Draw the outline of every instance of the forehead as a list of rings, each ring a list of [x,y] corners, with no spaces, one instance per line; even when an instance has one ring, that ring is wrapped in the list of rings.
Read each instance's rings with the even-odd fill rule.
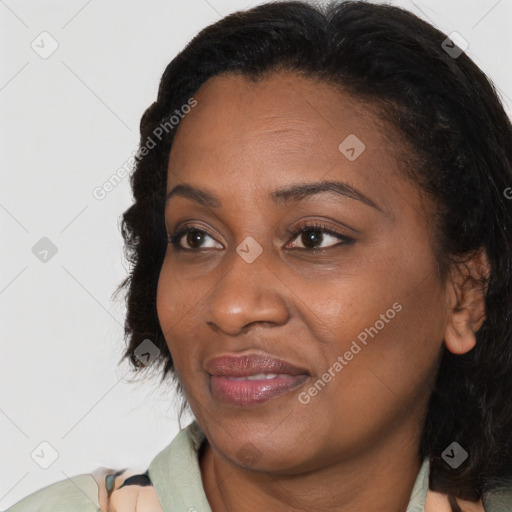
[[[382,187],[391,174],[397,171],[395,132],[363,104],[333,85],[289,72],[279,72],[254,82],[243,75],[230,73],[214,77],[205,83],[194,96],[198,104],[181,121],[174,138],[169,159],[168,190],[179,181],[211,184],[216,187],[234,187],[242,180],[247,191],[248,183],[253,183],[253,191],[266,185],[273,188],[295,179],[303,182],[320,178],[343,178],[356,186],[370,178],[376,188]],[[354,160],[348,159],[344,152],[348,144],[361,154]]]

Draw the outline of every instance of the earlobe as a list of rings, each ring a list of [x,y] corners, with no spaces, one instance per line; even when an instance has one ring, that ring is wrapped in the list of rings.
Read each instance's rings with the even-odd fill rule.
[[[476,340],[475,331],[472,330],[470,321],[465,311],[463,312],[453,313],[446,327],[444,341],[446,346],[449,351],[455,354],[463,354],[471,350],[476,344]]]
[[[476,344],[476,333],[481,327],[486,318],[485,305],[485,298],[487,290],[487,280],[490,273],[490,267],[485,250],[481,249],[471,259],[460,264],[452,275],[450,286],[450,310],[445,331],[444,342],[448,350],[455,354],[463,354],[471,350]]]

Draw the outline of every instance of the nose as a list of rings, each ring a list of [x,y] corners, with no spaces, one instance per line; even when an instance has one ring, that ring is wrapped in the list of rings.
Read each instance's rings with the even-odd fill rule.
[[[282,326],[289,320],[289,309],[286,303],[285,295],[287,287],[276,275],[276,271],[272,269],[263,253],[251,263],[246,262],[238,253],[234,251],[226,263],[226,271],[213,288],[206,301],[205,318],[207,324],[215,331],[219,330],[229,335],[238,335],[244,333],[252,324],[262,324],[268,326]]]

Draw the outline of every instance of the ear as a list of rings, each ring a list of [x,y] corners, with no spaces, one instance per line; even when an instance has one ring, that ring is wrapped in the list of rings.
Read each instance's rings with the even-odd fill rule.
[[[455,264],[450,275],[449,303],[450,309],[445,330],[444,343],[448,350],[455,354],[463,354],[471,350],[476,345],[476,338],[475,333],[479,330],[486,318],[485,303],[485,296],[487,292],[487,283],[490,273],[490,266],[485,249],[481,248],[468,260]]]

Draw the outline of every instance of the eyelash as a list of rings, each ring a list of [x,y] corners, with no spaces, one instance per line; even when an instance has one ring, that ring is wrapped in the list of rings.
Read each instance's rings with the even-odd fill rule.
[[[313,223],[305,223],[298,226],[293,231],[287,230],[286,232],[293,241],[298,235],[312,231],[319,231],[339,239],[342,245],[348,245],[354,242],[356,240],[352,238],[335,231],[320,223],[317,222]],[[168,235],[168,243],[172,244],[175,249],[185,251],[196,252],[201,249],[190,249],[182,247],[179,242],[184,235],[192,231],[208,234],[206,231],[192,226],[184,226],[178,230],[172,235]],[[296,248],[293,250],[305,250],[310,252],[316,249],[324,249],[322,250],[338,247],[340,243],[324,248],[315,248],[311,249],[305,248]]]
[[[341,245],[347,245],[355,242],[355,239],[338,232],[319,222],[309,223],[306,220],[304,223],[300,224],[292,231],[286,230],[287,234],[289,235],[291,239],[295,239],[298,235],[312,231],[319,231],[325,234],[330,235],[341,241]],[[322,250],[338,247],[340,243],[332,245],[326,248],[317,248]],[[303,250],[307,250],[311,251],[316,249],[297,248]]]

